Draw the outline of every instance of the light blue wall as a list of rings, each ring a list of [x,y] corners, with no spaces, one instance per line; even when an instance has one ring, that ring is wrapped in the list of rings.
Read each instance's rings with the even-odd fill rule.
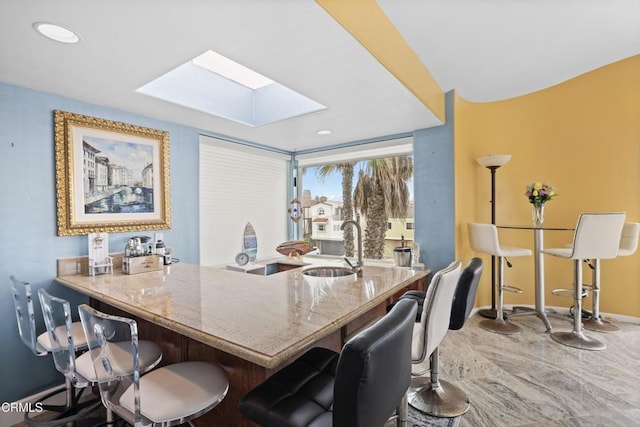
[[[170,167],[171,181],[172,229],[163,231],[165,240],[174,250],[175,256],[186,262],[197,263],[199,259],[198,176],[198,144],[199,131],[195,129],[19,87],[0,83],[0,310],[5,319],[0,324],[0,402],[13,401],[55,384],[60,384],[64,381],[54,368],[51,357],[35,357],[21,342],[18,336],[10,290],[9,275],[13,274],[22,280],[31,282],[35,289],[43,287],[75,304],[86,301],[82,296],[52,283],[56,273],[56,258],[87,255],[87,236],[57,237],[56,232],[56,212],[53,113],[56,109],[164,130],[170,132]],[[139,233],[110,234],[110,251],[121,252],[128,238]]]
[[[420,130],[414,132],[414,165],[415,219],[415,239],[421,250],[421,260],[433,273],[445,267],[454,260],[455,254],[454,155],[453,139],[454,135],[453,92],[446,94],[446,124],[442,126]]]
[[[20,341],[14,318],[8,276],[12,274],[33,284],[35,289],[43,287],[75,304],[86,302],[84,297],[53,283],[56,272],[56,258],[87,255],[87,236],[57,237],[56,232],[55,166],[54,157],[53,113],[56,109],[164,130],[170,132],[170,150],[172,229],[163,231],[165,240],[174,250],[174,254],[184,262],[199,263],[198,173],[199,129],[192,128],[6,84],[0,83],[0,277],[0,312],[4,313],[5,321],[0,323],[0,402],[16,400],[64,381],[53,367],[51,358],[33,356]],[[422,249],[422,260],[434,271],[447,265],[454,257],[453,150],[452,97],[450,93],[447,97],[447,126],[416,131],[414,137],[416,239]],[[110,236],[111,252],[121,251],[129,237],[139,233],[118,233]],[[44,330],[41,320],[39,326]]]

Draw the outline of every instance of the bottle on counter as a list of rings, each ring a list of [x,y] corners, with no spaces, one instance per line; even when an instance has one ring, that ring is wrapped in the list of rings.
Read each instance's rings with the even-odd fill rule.
[[[165,245],[163,241],[162,240],[158,240],[155,244],[155,254],[160,255],[164,255],[165,253]]]
[[[132,256],[136,257],[137,256],[142,256],[146,253],[142,245],[140,238],[136,237],[134,239],[133,237],[134,243],[134,248],[135,248],[132,254]]]
[[[135,243],[133,239],[130,239],[126,245],[125,247],[124,254],[126,257],[130,257],[134,256],[135,247]]]

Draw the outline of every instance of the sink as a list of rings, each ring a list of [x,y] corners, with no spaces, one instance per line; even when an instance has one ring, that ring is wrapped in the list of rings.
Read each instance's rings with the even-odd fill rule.
[[[334,266],[319,266],[308,268],[302,271],[303,275],[311,277],[344,277],[355,276],[355,272],[353,272],[350,268]]]
[[[250,274],[262,275],[266,276],[300,267],[300,265],[291,264],[276,262],[263,265],[261,265],[251,269],[247,269],[246,272]]]

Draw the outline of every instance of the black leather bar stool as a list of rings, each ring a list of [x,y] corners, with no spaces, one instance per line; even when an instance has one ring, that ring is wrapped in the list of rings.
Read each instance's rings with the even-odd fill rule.
[[[382,427],[392,414],[397,411],[396,422],[398,426],[406,426],[407,410],[406,392],[411,380],[411,350],[412,332],[417,309],[416,302],[406,300],[398,303],[383,318],[348,341],[340,354],[325,348],[312,348],[289,365],[277,372],[242,398],[238,406],[243,415],[262,426],[277,427],[329,426],[340,427]]]

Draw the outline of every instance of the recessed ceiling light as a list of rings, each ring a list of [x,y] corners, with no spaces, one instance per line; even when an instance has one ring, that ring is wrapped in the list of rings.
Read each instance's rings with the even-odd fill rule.
[[[332,133],[332,131],[327,129],[323,130],[321,130],[316,133],[319,135],[328,135]]]
[[[32,25],[36,31],[48,38],[62,43],[77,43],[81,38],[74,32],[68,29],[61,26],[45,22],[37,22]]]

